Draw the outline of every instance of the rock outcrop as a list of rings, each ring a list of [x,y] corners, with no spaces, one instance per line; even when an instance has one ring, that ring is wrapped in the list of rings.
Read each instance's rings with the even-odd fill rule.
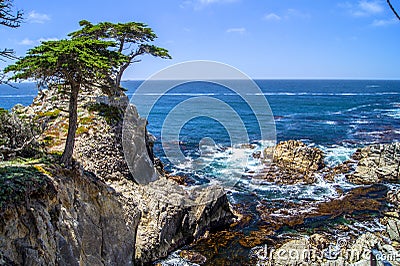
[[[360,149],[356,152],[358,161],[355,172],[347,177],[349,181],[358,184],[370,184],[384,181],[393,182],[400,182],[400,143],[393,143],[391,144],[379,144],[373,145]]]
[[[82,170],[69,171],[57,169],[54,176],[39,176],[47,179],[47,186],[43,193],[27,196],[24,201],[5,205],[0,214],[1,218],[0,229],[0,264],[15,265],[133,265],[134,261],[136,232],[140,217],[140,213],[134,204],[127,205],[120,201],[115,191],[91,174]]]
[[[330,241],[324,238],[325,247],[323,248],[313,241],[317,236],[315,234],[309,237],[305,236],[298,239],[291,240],[285,243],[277,249],[268,249],[268,247],[260,248],[254,250],[253,254],[257,258],[259,265],[263,265],[268,259],[272,259],[271,265],[321,265],[325,266],[332,265],[399,265],[396,258],[397,251],[392,246],[385,243],[379,235],[368,232],[361,235],[352,243],[348,243],[345,238],[333,239]]]
[[[314,173],[324,167],[323,157],[323,153],[320,149],[309,147],[301,141],[290,140],[281,142],[274,147],[268,148],[264,150],[264,158],[272,157],[268,154],[273,154],[272,164],[268,166],[264,173],[256,177],[264,179],[268,181],[283,184],[308,183],[313,183],[315,179]]]
[[[100,91],[91,91],[90,95],[84,92],[80,94],[78,113],[80,118],[76,138],[74,157],[79,165],[86,171],[93,173],[93,178],[85,179],[85,175],[70,175],[71,181],[66,178],[59,178],[64,181],[54,181],[57,192],[55,197],[38,201],[44,213],[41,217],[47,217],[40,226],[44,226],[43,233],[37,240],[33,241],[35,232],[42,230],[37,228],[38,224],[24,218],[19,224],[25,223],[30,233],[18,232],[22,226],[12,227],[11,220],[5,218],[4,229],[0,234],[5,239],[10,230],[19,238],[23,235],[25,247],[34,247],[37,252],[38,265],[74,265],[78,264],[95,265],[142,265],[166,256],[169,252],[202,236],[207,230],[227,225],[233,221],[234,217],[224,191],[216,187],[211,187],[205,190],[188,191],[159,172],[159,179],[148,186],[140,185],[134,181],[138,176],[133,176],[125,160],[122,145],[122,120],[124,113],[119,108],[96,102],[94,95],[100,95]],[[66,100],[52,89],[41,92],[30,107],[20,110],[43,125],[44,132],[39,140],[45,144],[49,153],[57,154],[62,151],[66,137],[67,125]],[[144,144],[139,155],[145,162],[152,161],[152,154],[149,150],[151,138],[146,131],[136,137],[144,138],[137,141]],[[10,239],[0,249],[12,261],[22,262],[20,251]],[[44,236],[50,239],[43,242],[52,248],[44,248],[40,246]],[[56,221],[52,217],[53,209],[57,210]],[[15,211],[13,218],[19,217]],[[145,130],[145,125],[139,128]],[[58,256],[59,251],[64,255]],[[141,173],[136,170],[135,175]]]
[[[381,219],[381,223],[386,226],[386,231],[390,239],[395,242],[400,243],[400,189],[392,189],[394,190],[390,190],[387,194],[386,199],[389,204],[389,211],[385,212],[384,214],[385,216]]]

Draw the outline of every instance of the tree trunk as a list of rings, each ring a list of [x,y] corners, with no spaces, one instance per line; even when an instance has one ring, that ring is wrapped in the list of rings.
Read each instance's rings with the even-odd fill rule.
[[[125,70],[128,68],[129,64],[130,63],[125,63],[127,64],[122,65],[119,70],[116,74],[115,84],[115,88],[114,93],[117,94],[119,94],[115,96],[120,96],[120,86],[122,78],[122,76]]]
[[[61,163],[62,163],[66,166],[71,166],[75,140],[75,135],[77,128],[77,124],[78,120],[77,113],[78,95],[80,86],[78,85],[71,85],[71,90],[69,104],[69,120],[68,133],[64,151],[61,158]]]

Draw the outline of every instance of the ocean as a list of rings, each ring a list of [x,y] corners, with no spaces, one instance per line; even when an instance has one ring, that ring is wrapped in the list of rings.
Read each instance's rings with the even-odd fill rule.
[[[234,92],[222,86],[200,82],[191,82],[177,87],[162,95],[157,95],[157,102],[146,102],[146,97],[135,98],[142,100],[136,103],[139,113],[153,106],[148,117],[148,129],[155,137],[154,154],[163,161],[166,169],[173,173],[188,176],[193,180],[193,185],[200,185],[217,183],[222,185],[232,177],[237,178],[235,184],[227,187],[229,200],[234,204],[253,202],[248,208],[256,218],[256,209],[266,200],[271,207],[275,203],[290,202],[299,203],[313,201],[323,201],[337,197],[339,188],[344,191],[357,187],[347,182],[344,178],[331,183],[326,182],[322,179],[311,185],[277,185],[270,183],[254,183],[247,175],[263,168],[258,159],[252,156],[255,152],[259,152],[272,143],[265,143],[261,136],[260,126],[257,122],[257,116],[249,104]],[[273,120],[271,126],[275,128],[276,142],[293,139],[300,140],[313,147],[317,147],[325,151],[325,164],[332,167],[348,159],[357,148],[376,143],[387,143],[400,141],[400,81],[396,80],[256,80],[260,93],[249,93],[251,97],[262,97],[268,101]],[[163,140],[163,127],[168,115],[176,110],[180,103],[189,102],[200,97],[207,97],[209,103],[188,105],[183,107],[198,109],[200,116],[188,118],[178,125],[178,148],[187,160],[180,163],[173,162],[168,155],[168,146]],[[232,158],[232,141],[229,127],[214,117],[205,115],[200,111],[215,109],[210,97],[228,105],[235,114],[233,123],[243,124],[251,144],[238,156]],[[10,109],[17,103],[25,105],[30,104],[37,91],[33,83],[20,83],[17,90],[0,84],[0,107]],[[227,258],[237,253],[245,256],[251,251],[238,245],[227,245],[220,256]],[[167,260],[160,262],[164,265],[192,265],[179,258],[178,253],[173,253]],[[126,94],[131,97],[143,81],[123,81],[122,86],[128,89]],[[195,167],[196,159],[206,156],[207,165],[200,169]],[[253,223],[241,229],[244,233],[256,230],[257,223]],[[379,222],[360,225],[360,227],[380,228]],[[163,81],[156,81],[153,86],[163,86]],[[230,263],[240,263],[240,259],[234,260]],[[205,139],[211,141],[201,143]],[[204,150],[203,143],[208,147]]]

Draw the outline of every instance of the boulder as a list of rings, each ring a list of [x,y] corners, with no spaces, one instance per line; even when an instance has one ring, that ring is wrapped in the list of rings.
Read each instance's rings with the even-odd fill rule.
[[[320,149],[309,147],[301,141],[290,140],[281,142],[274,147],[265,149],[263,158],[270,158],[272,153],[272,164],[268,165],[266,170],[255,177],[260,178],[272,182],[283,184],[287,184],[306,183],[306,184],[313,183],[315,179],[314,173],[324,167],[323,153]]]
[[[358,157],[358,162],[354,173],[347,176],[349,181],[358,184],[370,184],[383,181],[392,182],[399,182],[400,176],[400,143],[394,143],[390,144],[379,144],[368,146],[357,151]]]

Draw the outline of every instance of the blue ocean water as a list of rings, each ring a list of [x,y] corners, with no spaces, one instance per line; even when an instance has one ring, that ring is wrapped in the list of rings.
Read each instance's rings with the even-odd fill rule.
[[[257,207],[267,202],[268,206],[278,206],[284,201],[306,206],[311,201],[323,201],[338,197],[338,189],[345,191],[356,186],[345,181],[344,176],[330,183],[318,178],[314,184],[306,185],[282,185],[254,180],[248,177],[264,167],[259,160],[253,157],[254,152],[261,151],[264,146],[256,116],[246,101],[228,88],[214,84],[199,82],[190,82],[172,89],[167,94],[157,95],[158,99],[155,103],[146,101],[153,96],[151,92],[139,98],[141,102],[135,102],[140,114],[146,107],[153,106],[148,117],[148,129],[156,138],[154,149],[156,156],[160,157],[169,171],[191,177],[195,184],[219,183],[225,184],[226,180],[237,179],[234,186],[227,187],[229,199],[233,204],[247,202],[251,213],[257,218]],[[375,143],[386,143],[400,141],[400,81],[392,80],[255,80],[261,91],[251,97],[266,97],[275,121],[277,141],[293,139],[301,140],[310,145],[321,148],[325,153],[325,161],[328,166],[333,166],[349,158],[356,148]],[[168,149],[168,145],[162,144],[162,129],[167,117],[181,103],[199,97],[208,97],[220,100],[230,106],[234,112],[238,114],[238,123],[242,121],[252,145],[239,150],[239,156],[234,156],[228,129],[218,120],[205,116],[195,117],[186,121],[179,130],[179,147],[185,156],[193,159],[182,165],[175,165],[169,161],[164,149]],[[29,105],[37,92],[33,83],[18,84],[19,89],[14,89],[0,84],[0,107],[10,109],[17,103]],[[214,140],[205,152],[210,159],[208,167],[195,171],[193,161],[201,156],[200,143],[205,137]],[[191,265],[179,258],[179,253],[174,253],[166,260],[161,265]],[[125,81],[122,85],[128,89],[127,94],[132,98],[142,81]],[[242,247],[228,247],[224,251],[227,255],[220,256],[231,257],[238,252],[249,252]],[[194,105],[185,108],[213,110],[217,107],[207,103]],[[373,224],[360,224],[360,230],[382,226],[377,222]],[[247,227],[240,229],[245,233],[257,229],[256,221]],[[154,86],[167,86],[167,81],[154,81]],[[231,81],[239,87],[242,81]]]
[[[328,159],[332,156],[331,161],[338,160],[331,153],[342,153],[345,158],[354,148],[375,143],[386,143],[400,140],[400,81],[370,80],[256,80],[262,92],[261,97],[265,97],[268,101],[275,119],[276,127],[277,141],[292,139],[302,140],[308,144],[318,146],[326,150]],[[260,140],[259,128],[249,106],[239,96],[223,87],[201,82],[192,82],[174,89],[160,98],[149,117],[149,131],[156,136],[158,141],[155,146],[156,154],[163,155],[163,150],[160,142],[162,125],[167,114],[178,104],[192,97],[207,96],[219,99],[229,104],[240,116],[246,127],[251,141],[256,141]],[[196,150],[200,139],[204,137],[210,137],[218,144],[224,147],[229,146],[229,135],[225,128],[215,120],[205,117],[200,117],[190,121],[182,127],[180,137],[183,149],[189,150],[189,154]],[[132,95],[134,90],[141,82],[129,81],[123,84],[128,89],[128,94]],[[136,103],[140,113],[142,103]],[[212,108],[212,106],[204,106],[200,108]],[[160,86],[162,82],[154,85]]]
[[[330,151],[335,148],[335,152],[341,152],[346,153],[346,148],[353,148],[374,143],[386,143],[400,140],[400,81],[396,80],[255,80],[261,91],[260,97],[266,97],[275,119],[277,141],[292,139],[302,140],[308,144],[318,146]],[[157,139],[155,146],[155,152],[160,158],[164,155],[161,143],[161,128],[166,117],[171,110],[180,103],[188,99],[203,96],[219,99],[231,106],[245,124],[250,140],[256,142],[260,140],[260,129],[254,114],[246,102],[232,91],[224,87],[204,82],[192,82],[174,88],[160,98],[153,108],[148,118],[149,124],[148,129]],[[182,143],[181,147],[188,156],[196,156],[200,139],[206,137],[212,138],[216,144],[222,147],[230,146],[229,132],[217,121],[207,117],[198,117],[187,122],[181,129],[179,138]],[[36,86],[32,82],[16,84],[18,89],[12,88],[6,85],[0,85],[0,107],[10,109],[16,104],[29,105],[37,92]],[[128,89],[127,93],[130,98],[143,81],[125,81],[122,85]],[[156,81],[153,86],[162,86],[166,81]],[[139,113],[145,102],[137,103]],[[213,106],[193,106],[193,108],[213,108]],[[239,79],[233,82],[242,83]]]

